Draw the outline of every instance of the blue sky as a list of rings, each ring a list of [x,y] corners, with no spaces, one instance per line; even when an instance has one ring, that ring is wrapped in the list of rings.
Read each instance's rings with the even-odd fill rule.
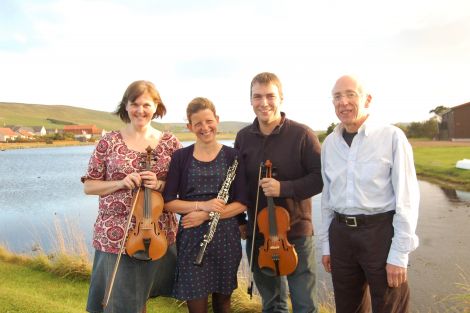
[[[354,73],[365,80],[373,97],[372,112],[380,119],[389,123],[425,120],[430,117],[429,110],[439,105],[454,106],[470,101],[470,1],[400,0],[393,1],[369,0],[345,1],[278,0],[198,1],[156,1],[24,0],[20,1],[2,0],[0,4],[0,101],[71,105],[107,111],[114,110],[128,84],[135,80],[144,79],[154,81],[169,111],[162,121],[185,122],[185,107],[193,97],[202,96],[213,99],[222,120],[252,121],[253,115],[249,100],[249,84],[254,75],[264,70],[278,74],[284,85],[283,111],[291,118],[307,124],[314,129],[324,129],[332,122],[336,122],[330,94],[334,82],[341,74]]]

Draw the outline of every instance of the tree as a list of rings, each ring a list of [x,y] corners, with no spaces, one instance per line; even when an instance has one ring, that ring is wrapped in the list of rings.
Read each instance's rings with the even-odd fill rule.
[[[437,137],[438,135],[438,123],[436,119],[434,118],[430,118],[429,120],[422,122],[412,122],[407,128],[405,132],[408,138],[428,138],[432,139]]]
[[[449,108],[441,105],[429,111],[429,113],[433,113],[438,116],[441,117],[442,117],[443,114],[450,110]]]
[[[333,123],[331,123],[328,127],[326,131],[326,135],[328,135],[333,132],[333,131],[337,124]]]
[[[334,129],[337,124],[333,123],[331,123],[328,127],[326,131],[321,133],[317,136],[321,143],[322,142],[323,142],[326,137],[327,136],[331,133],[332,133]]]

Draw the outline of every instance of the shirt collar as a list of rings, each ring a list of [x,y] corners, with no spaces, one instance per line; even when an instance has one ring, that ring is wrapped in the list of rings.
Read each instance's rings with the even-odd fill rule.
[[[372,131],[379,126],[374,118],[369,115],[362,125],[359,128],[357,132],[358,134],[362,134],[363,133],[367,138],[371,132]],[[334,131],[335,135],[340,136],[342,136],[343,131],[345,126],[341,123],[335,127]]]

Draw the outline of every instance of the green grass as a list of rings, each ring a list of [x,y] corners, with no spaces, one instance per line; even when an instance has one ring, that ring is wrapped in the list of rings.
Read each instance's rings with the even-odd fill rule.
[[[89,263],[77,264],[77,257],[62,255],[58,258],[44,255],[33,257],[20,256],[12,254],[3,248],[0,248],[0,292],[0,312],[43,313],[63,313],[84,312],[86,304],[89,285]],[[184,304],[173,299],[160,297],[148,301],[147,312],[152,313],[160,312],[167,313],[176,313],[187,312]]]
[[[62,253],[45,255],[41,253],[35,256],[28,256],[13,254],[0,245],[0,295],[0,312],[40,313],[44,312],[53,313],[83,312],[86,305],[91,267],[87,255],[70,255]],[[245,291],[246,287],[240,278],[239,288],[235,290],[232,296],[232,313],[255,313],[261,310],[259,298],[255,296],[251,301]],[[188,312],[185,303],[171,298],[159,297],[148,301],[147,308],[148,313],[177,313]],[[62,245],[63,241],[59,239],[58,246],[59,251],[64,251]]]
[[[24,265],[8,263],[4,261],[0,261],[0,275],[2,278],[0,281],[0,312],[43,313],[58,312],[83,312],[87,294],[87,283],[83,281],[74,281],[66,279],[60,279],[54,274],[34,269]]]
[[[470,159],[470,146],[468,147],[413,147],[416,170],[419,177],[439,183],[439,184],[453,188],[464,190],[470,190],[470,170],[456,169],[455,165],[457,161],[465,158]]]

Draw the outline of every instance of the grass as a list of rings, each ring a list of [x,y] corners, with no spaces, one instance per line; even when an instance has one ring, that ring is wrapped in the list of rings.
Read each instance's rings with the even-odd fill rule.
[[[461,281],[456,283],[456,286],[459,288],[460,292],[455,294],[452,294],[444,298],[441,302],[445,303],[449,308],[448,312],[453,312],[470,313],[470,280],[468,279],[469,275],[466,271],[459,267],[460,271],[460,275]]]
[[[1,245],[0,246],[0,303],[0,312],[23,312],[27,313],[58,312],[84,312],[88,293],[91,270],[90,258],[83,235],[73,221],[65,219],[64,223],[68,227],[61,227],[58,219],[54,221],[53,239],[54,243],[54,252],[47,254],[39,247],[34,247],[35,254],[27,255],[14,254]],[[259,296],[251,300],[246,293],[246,287],[243,277],[239,277],[239,288],[235,290],[232,296],[232,313],[252,313],[261,311]],[[148,301],[147,312],[179,313],[187,311],[185,303],[171,298],[159,297]]]
[[[89,285],[90,265],[88,261],[79,256],[72,256],[64,254],[54,255],[40,254],[36,256],[29,256],[17,255],[0,246],[0,297],[0,312],[45,313],[63,313],[83,312],[85,308]],[[260,311],[260,299],[256,297],[251,301],[245,291],[247,286],[242,281],[232,297],[232,313],[252,313]],[[180,313],[187,312],[185,303],[174,299],[161,297],[149,300],[146,312]]]
[[[0,312],[23,312],[27,313],[58,312],[83,312],[86,304],[91,268],[90,259],[84,237],[72,221],[66,219],[62,222],[68,227],[62,227],[58,220],[54,220],[53,238],[54,242],[54,252],[47,254],[39,247],[34,247],[34,254],[28,255],[14,254],[0,244],[0,305]],[[252,300],[247,293],[247,278],[248,268],[246,260],[243,260],[238,276],[239,285],[232,295],[231,305],[233,313],[253,313],[261,311],[261,299],[255,292]],[[148,301],[147,312],[179,313],[187,312],[185,302],[160,297]],[[320,313],[329,313],[334,312],[331,291],[330,296],[319,304]]]
[[[470,191],[470,171],[468,170],[454,168],[457,161],[465,158],[470,159],[470,144],[467,146],[413,146],[416,171],[419,177],[437,183],[442,186],[457,189]]]

